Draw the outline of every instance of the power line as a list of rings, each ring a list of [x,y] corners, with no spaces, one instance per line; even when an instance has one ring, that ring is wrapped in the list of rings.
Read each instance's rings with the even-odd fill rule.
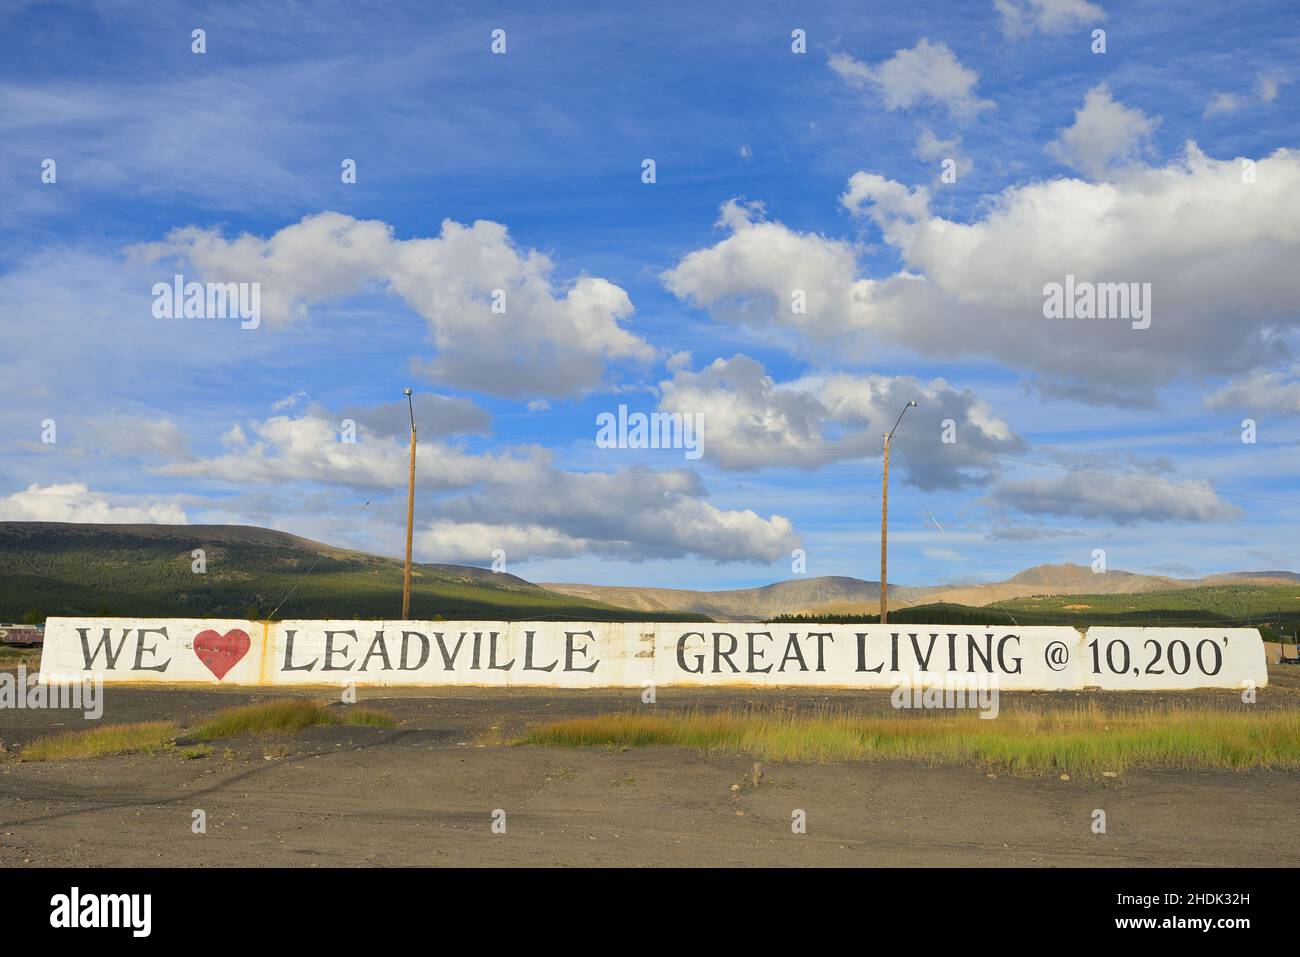
[[[945,541],[951,549],[968,568],[974,570],[974,567],[960,550],[952,543],[943,527],[925,505],[923,502],[920,506],[930,520],[939,530]],[[1015,626],[1020,627],[1018,622],[1009,610],[1005,612],[1009,616]]]
[[[297,589],[302,582],[306,580],[319,564],[326,554],[323,551],[318,554],[316,559],[313,563],[298,579],[268,616],[265,620],[269,621],[274,620],[275,615],[279,610]],[[371,504],[368,499],[357,512],[359,513]]]
[[[326,555],[325,551],[321,552],[309,568],[298,579],[272,611],[265,620],[274,620],[274,616],[300,586],[314,571]],[[370,506],[372,499],[367,499],[357,511],[358,515]]]

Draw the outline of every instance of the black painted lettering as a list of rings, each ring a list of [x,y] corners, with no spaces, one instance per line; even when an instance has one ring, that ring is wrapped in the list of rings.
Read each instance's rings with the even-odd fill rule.
[[[399,665],[399,670],[418,670],[427,662],[431,649],[429,639],[421,633],[410,631],[403,631]],[[418,638],[421,646],[420,660],[413,665],[408,665],[409,655],[409,641],[412,636]]]
[[[352,630],[325,630],[325,662],[321,671],[346,671],[352,669],[354,662],[349,660],[347,665],[342,667],[336,666],[333,662],[334,656],[341,654],[346,655],[348,651],[347,647],[334,648],[334,635],[345,635],[353,641],[357,640],[356,632]]]
[[[434,639],[436,640],[444,665],[444,670],[449,671],[454,670],[455,662],[468,633],[462,632],[456,643],[454,650],[449,654],[444,640],[443,633],[434,633]]]
[[[594,672],[599,663],[599,659],[593,661],[589,667],[579,667],[575,668],[573,663],[575,654],[580,654],[585,657],[589,655],[588,649],[585,645],[580,647],[574,644],[574,636],[584,635],[595,642],[595,637],[591,631],[581,632],[572,632],[566,631],[566,662],[564,670],[568,672],[576,671],[589,672]]]
[[[368,662],[373,657],[379,657],[382,663],[382,671],[391,671],[392,667],[386,646],[384,630],[377,630],[374,638],[358,670],[365,673],[368,668]]]
[[[1013,634],[1008,634],[999,641],[997,647],[997,656],[999,666],[1004,673],[1015,674],[1020,673],[1021,669],[1022,660],[1019,656],[1014,659],[1015,667],[1010,669],[1007,665],[1005,655],[1005,647],[1008,641],[1015,641],[1018,646],[1020,640],[1018,636]]]
[[[687,640],[692,637],[697,637],[704,642],[704,634],[700,632],[689,632],[682,634],[677,643],[677,658],[680,670],[689,673],[702,674],[704,670],[705,656],[702,652],[695,654],[696,666],[692,668],[686,663],[685,648]]]
[[[866,640],[869,633],[856,633],[857,645],[857,671],[878,673],[882,672],[884,665],[883,661],[873,669],[866,666]]]
[[[747,673],[770,673],[773,667],[770,663],[764,668],[756,668],[756,660],[765,656],[765,651],[758,651],[755,647],[755,638],[760,636],[765,637],[770,641],[774,638],[771,632],[747,632]]]
[[[146,628],[137,630],[137,640],[135,661],[133,670],[139,671],[146,670],[161,672],[165,672],[170,662],[171,658],[159,665],[147,666],[143,665],[143,658],[145,653],[152,655],[156,654],[157,645],[145,646],[144,637],[147,633],[159,634],[163,639],[170,640],[165,626],[160,628]]]
[[[534,644],[536,632],[532,629],[525,632],[525,660],[523,670],[530,671],[550,672],[558,665],[558,659],[545,667],[537,667],[533,665],[533,658]]]
[[[111,628],[107,627],[103,628],[100,641],[93,653],[90,649],[88,633],[89,629],[77,627],[76,630],[80,636],[86,670],[92,670],[94,662],[102,649],[105,657],[105,670],[116,670],[117,662],[131,629],[125,627],[115,650],[112,646],[111,639]]]
[[[285,633],[286,638],[283,671],[312,671],[315,667],[319,659],[314,659],[310,662],[304,665],[294,665],[292,662],[294,641],[296,633],[296,629],[287,629]]]
[[[513,657],[508,663],[502,664],[498,664],[496,660],[497,650],[498,632],[492,631],[489,637],[489,659],[488,668],[491,670],[500,670],[507,671],[511,669],[515,662]]]
[[[721,661],[725,660],[733,673],[739,673],[740,669],[735,665],[730,656],[738,650],[739,643],[737,638],[732,634],[723,632],[713,632],[714,656],[713,674],[721,673]],[[730,645],[727,651],[723,652],[721,640],[723,636],[730,640]]]

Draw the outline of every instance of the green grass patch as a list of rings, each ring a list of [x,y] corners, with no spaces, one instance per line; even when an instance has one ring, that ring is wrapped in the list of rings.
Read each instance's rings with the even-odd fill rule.
[[[0,645],[0,668],[9,667],[15,668],[20,665],[24,665],[31,671],[39,668],[42,652],[41,647],[34,647],[30,648],[5,645]]]
[[[1094,778],[1131,769],[1235,769],[1300,767],[1300,712],[1244,713],[1186,709],[1152,710],[1107,715],[1095,706],[1049,713],[1004,709],[997,719],[985,720],[969,713],[899,717],[871,717],[833,713],[799,715],[728,711],[660,716],[620,713],[565,720],[532,728],[515,744],[574,747],[589,746],[627,747],[680,746],[711,752],[752,755],[774,761],[854,761],[901,759],[937,764],[967,764],[1024,775],[1068,774],[1073,777]]]
[[[311,726],[336,725],[390,728],[396,725],[395,718],[381,711],[363,707],[331,708],[308,699],[283,699],[222,710],[190,731],[186,736],[200,742],[246,735],[291,735]],[[67,732],[35,741],[21,749],[20,761],[71,760],[170,749],[182,731],[174,722],[144,722],[96,727],[84,731]],[[202,743],[185,746],[179,753],[186,760],[203,758],[215,753],[211,745]]]
[[[24,761],[77,760],[144,751],[156,751],[172,747],[179,730],[175,723],[160,721],[100,726],[83,731],[67,732],[33,742],[21,750],[20,759]]]
[[[1134,593],[1041,595],[1008,599],[977,607],[944,602],[922,604],[890,610],[890,619],[894,624],[1023,626],[1030,625],[1065,625],[1081,627],[1104,625],[1232,627],[1263,627],[1280,624],[1282,634],[1291,635],[1300,624],[1300,583],[1289,585],[1213,585]],[[774,617],[774,622],[817,622],[833,624],[878,623],[877,614],[793,614]]]
[[[396,726],[396,720],[389,714],[375,709],[351,707],[341,714],[341,724],[352,726],[383,728],[391,728]]]
[[[220,712],[195,728],[190,736],[202,742],[244,735],[294,734],[308,727],[323,725],[347,725],[386,728],[395,727],[396,721],[386,713],[367,708],[351,707],[344,709],[329,708],[315,701],[297,698],[289,698],[235,707]]]

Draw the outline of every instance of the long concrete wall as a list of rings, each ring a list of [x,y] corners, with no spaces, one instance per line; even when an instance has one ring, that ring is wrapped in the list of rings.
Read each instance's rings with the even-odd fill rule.
[[[1071,627],[697,623],[286,621],[272,623],[227,619],[49,618],[40,672],[50,682],[101,674],[107,682],[195,683],[237,685],[392,685],[584,688],[666,686],[799,686],[891,688],[904,684],[985,684],[1008,690],[1243,688],[1268,683],[1263,643],[1254,629],[1134,628],[1095,627],[1083,634]]]

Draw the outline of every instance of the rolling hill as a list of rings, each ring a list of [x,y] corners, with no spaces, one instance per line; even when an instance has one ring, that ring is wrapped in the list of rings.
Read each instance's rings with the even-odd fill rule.
[[[798,613],[810,608],[845,605],[879,604],[879,583],[847,577],[817,577],[809,579],[779,582],[761,587],[718,591],[545,583],[542,587],[554,592],[588,600],[606,602],[624,607],[660,613],[678,610],[704,614],[716,620],[742,620]],[[890,586],[891,599],[906,604],[921,590]]]
[[[922,602],[981,607],[1017,598],[1048,594],[1123,594],[1162,591],[1197,587],[1204,583],[1199,580],[1188,580],[1137,574],[1119,570],[1094,573],[1090,567],[1068,563],[1039,565],[1025,570],[1001,582],[973,585],[945,585],[913,590],[911,605]],[[852,614],[873,613],[875,606],[868,603],[864,605],[827,605],[809,610],[829,614]],[[1238,583],[1254,583],[1254,578],[1241,578]]]
[[[1291,609],[1287,594],[1300,592],[1291,582],[1300,582],[1300,574],[1279,571],[1220,574],[1202,579],[1179,579],[1117,571],[1094,573],[1089,566],[1063,564],[1034,566],[1002,582],[974,585],[944,585],[925,587],[889,586],[890,602],[898,621],[921,621],[913,611],[945,616],[934,621],[977,621],[981,613],[968,616],[964,611],[985,608],[990,623],[1017,612],[1033,619],[1036,609],[1073,621],[1068,605],[1074,604],[1106,612],[1148,614],[1161,607],[1188,612],[1197,609],[1223,615],[1230,604],[1240,614],[1258,615],[1266,606],[1269,613]],[[577,597],[663,612],[673,610],[703,613],[717,620],[764,619],[786,616],[863,619],[879,614],[879,583],[844,577],[827,577],[781,582],[759,588],[719,591],[546,583],[543,588]],[[1148,600],[1088,602],[1086,596],[1154,596],[1186,591],[1176,603],[1153,597]],[[1070,600],[1052,606],[1032,603],[1043,596],[1068,596]],[[1224,588],[1246,591],[1218,591]]]
[[[83,525],[60,523],[0,522],[0,621],[74,614],[264,618],[394,618],[400,614],[402,562],[252,526]],[[1300,575],[1286,571],[1234,572],[1193,580],[1111,571],[1096,575],[1086,566],[1064,564],[1032,567],[1002,582],[976,585],[890,586],[892,621],[989,624],[1285,622],[1287,632],[1300,620]],[[418,563],[413,569],[412,617],[421,619],[568,620],[766,620],[788,617],[818,620],[872,620],[878,612],[879,583],[847,577],[817,577],[778,582],[762,587],[716,591],[579,584],[534,584],[516,576],[475,567]],[[205,549],[207,569],[203,575],[191,571],[193,549]]]
[[[395,618],[400,616],[403,562],[330,546],[278,531],[250,526],[160,525],[118,525],[0,522],[0,621],[77,614],[261,618],[278,609],[277,618]],[[654,615],[550,592],[513,575],[454,565],[418,564],[413,567],[411,615],[423,619],[513,619],[640,620],[656,616],[692,620],[699,614],[662,612]],[[192,572],[193,549],[206,551],[206,573]]]

